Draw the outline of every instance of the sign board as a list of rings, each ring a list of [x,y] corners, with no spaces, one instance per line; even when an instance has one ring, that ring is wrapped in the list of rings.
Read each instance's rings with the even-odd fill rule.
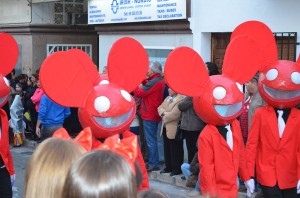
[[[88,0],[88,24],[96,24],[119,23],[135,22],[164,20],[185,19],[186,17],[186,0]]]
[[[28,1],[24,0],[0,0],[0,24],[5,24],[24,23],[30,23],[31,21],[31,7]]]

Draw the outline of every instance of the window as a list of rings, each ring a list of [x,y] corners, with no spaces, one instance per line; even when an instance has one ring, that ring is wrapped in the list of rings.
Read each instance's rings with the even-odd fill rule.
[[[148,54],[149,60],[149,62],[155,62],[155,61],[159,62],[162,66],[163,71],[164,71],[164,67],[167,57],[172,50],[172,48],[171,47],[166,49],[158,49],[162,47],[157,47],[157,49],[153,48],[154,49],[149,49],[152,47],[145,47]]]
[[[54,19],[54,23],[57,24],[67,24],[68,22],[68,14],[71,13],[83,13],[84,11],[84,9],[83,0],[65,0],[62,2],[58,2],[54,4],[54,13],[55,11]]]
[[[283,32],[279,33],[274,33],[274,34],[276,41],[278,53],[278,59],[283,60],[297,61],[296,60],[296,48],[297,42],[296,44],[297,33],[295,32]]]
[[[278,59],[281,60],[285,60],[296,61],[297,56],[296,58],[297,33],[295,32],[276,32],[278,33],[273,33],[275,38],[277,47],[278,55]],[[224,55],[228,44],[229,44],[230,40],[231,33],[212,33],[211,40],[211,60],[218,65],[219,70],[221,71],[221,69],[223,62]]]
[[[53,53],[57,51],[66,51],[74,48],[79,49],[85,52],[92,58],[92,45],[90,44],[84,44],[80,45],[76,44],[48,44],[47,47],[47,56],[48,56]]]

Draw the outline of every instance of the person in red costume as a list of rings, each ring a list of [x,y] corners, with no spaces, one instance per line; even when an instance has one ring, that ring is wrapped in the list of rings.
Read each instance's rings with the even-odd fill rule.
[[[244,97],[241,84],[249,81],[259,69],[259,60],[254,58],[258,51],[257,46],[254,40],[246,36],[240,36],[230,42],[226,50],[223,65],[223,71],[222,75],[217,75],[209,76],[203,60],[195,51],[187,47],[179,47],[172,51],[168,57],[165,66],[165,77],[168,84],[173,90],[184,95],[192,96],[195,110],[201,119],[207,124],[202,131],[198,139],[198,156],[200,167],[200,187],[201,191],[204,196],[224,198],[234,198],[238,197],[238,174],[245,183],[249,193],[253,193],[254,189],[254,180],[250,179],[246,162],[244,145],[238,120],[236,118],[241,114],[243,105]]]
[[[102,140],[113,135],[118,134],[124,138],[135,135],[128,130],[136,112],[136,106],[134,100],[130,94],[142,81],[146,76],[148,68],[148,57],[146,51],[140,43],[133,39],[125,36],[114,43],[109,53],[107,66],[108,70],[108,76],[104,77],[100,77],[96,67],[88,55],[80,50],[74,49],[62,52],[57,52],[49,56],[43,63],[40,70],[40,82],[43,89],[48,96],[54,101],[62,106],[77,107],[79,120],[83,128],[90,127],[95,139],[93,143],[93,149],[100,144],[98,139]],[[149,189],[148,176],[143,158],[138,148],[138,154],[137,161],[143,174],[143,182],[139,189]]]
[[[1,197],[7,198],[12,197],[12,187],[14,183],[15,178],[15,174],[14,167],[9,145],[9,128],[7,115],[5,111],[0,108],[0,169],[0,193]],[[4,104],[8,101],[10,90],[9,81],[4,77],[12,71],[17,62],[18,56],[18,46],[16,42],[13,37],[8,34],[4,33],[0,33],[0,59],[1,63],[0,70],[0,107],[4,106]]]
[[[267,106],[259,108],[255,112],[249,134],[248,141],[246,146],[247,156],[247,160],[249,168],[250,176],[254,176],[256,169],[256,178],[262,187],[263,193],[265,198],[295,198],[300,191],[300,111],[294,107],[300,102],[300,59],[296,62],[285,60],[278,60],[277,49],[275,39],[272,32],[267,25],[258,21],[248,21],[238,26],[232,35],[232,38],[241,35],[248,35],[259,42],[262,56],[264,62],[258,82],[258,87],[260,95],[266,101]]]

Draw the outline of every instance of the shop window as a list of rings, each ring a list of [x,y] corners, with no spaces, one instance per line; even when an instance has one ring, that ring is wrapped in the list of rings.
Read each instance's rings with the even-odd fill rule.
[[[149,60],[151,62],[157,61],[158,62],[162,65],[164,71],[164,66],[167,58],[169,54],[172,50],[172,49],[168,48],[170,49],[153,49],[155,48],[151,49],[146,47],[146,50],[148,54]]]

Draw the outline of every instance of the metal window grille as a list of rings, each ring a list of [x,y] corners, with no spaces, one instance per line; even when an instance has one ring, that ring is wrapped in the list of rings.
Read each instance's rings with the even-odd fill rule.
[[[79,49],[87,53],[90,57],[92,60],[92,45],[90,44],[84,44],[80,45],[76,44],[47,44],[47,56],[48,56],[53,53],[59,51],[66,51],[74,48]]]
[[[54,19],[54,23],[57,24],[67,24],[68,22],[68,13],[83,13],[84,11],[84,0],[63,0],[65,1],[58,2],[54,4],[54,13],[55,11]]]
[[[296,42],[297,37],[297,33],[295,32],[275,32],[277,33],[273,33],[276,40],[277,47],[278,53],[278,59],[283,60],[285,60],[296,61],[296,50],[297,40]]]

